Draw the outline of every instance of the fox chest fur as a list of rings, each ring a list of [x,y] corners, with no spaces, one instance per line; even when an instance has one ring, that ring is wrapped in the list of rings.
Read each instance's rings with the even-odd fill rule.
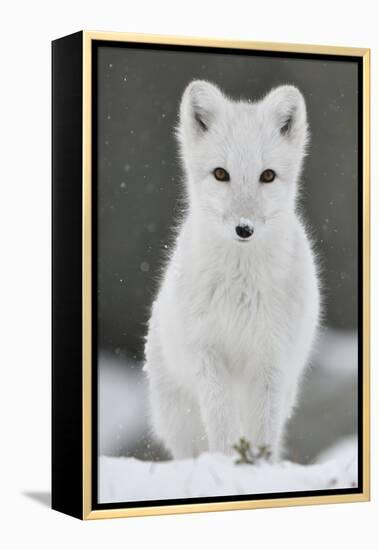
[[[294,234],[279,251],[265,242],[265,247],[258,246],[248,250],[231,250],[219,248],[213,243],[203,243],[199,246],[187,239],[186,232],[191,230],[187,227],[178,241],[178,247],[168,267],[165,284],[162,290],[162,299],[166,295],[165,304],[172,310],[170,315],[159,315],[162,324],[161,329],[169,331],[173,336],[170,347],[174,346],[176,357],[187,356],[181,352],[186,349],[189,357],[196,356],[196,349],[217,350],[217,354],[231,372],[254,375],[259,370],[274,363],[282,353],[290,354],[293,339],[298,333],[298,325],[301,319],[301,312],[306,310],[306,275],[296,248],[297,239]],[[184,361],[179,366],[176,362],[174,376],[191,378],[193,363]]]
[[[265,285],[261,285],[258,277],[250,268],[249,262],[243,267],[238,260],[235,265],[221,266],[218,272],[209,273],[205,271],[197,278],[199,287],[195,293],[190,291],[182,298],[186,313],[185,317],[182,321],[188,338],[187,345],[200,346],[217,351],[230,371],[240,372],[246,369],[254,369],[256,365],[262,365],[262,352],[271,353],[267,345],[269,340],[268,336],[273,320],[266,313],[272,310],[269,302],[276,298],[265,293]]]

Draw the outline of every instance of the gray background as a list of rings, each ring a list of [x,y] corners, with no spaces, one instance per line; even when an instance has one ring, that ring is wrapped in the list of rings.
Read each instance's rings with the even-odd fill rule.
[[[99,187],[99,343],[106,348],[124,348],[141,358],[141,340],[150,302],[156,286],[154,281],[159,269],[165,244],[169,246],[174,215],[181,192],[180,180],[182,176],[173,133],[181,95],[188,82],[196,78],[205,78],[217,84],[228,94],[236,98],[258,99],[275,85],[291,83],[299,87],[305,96],[308,108],[311,133],[311,149],[305,164],[302,199],[306,218],[313,230],[323,267],[324,291],[326,295],[326,320],[328,325],[343,328],[356,327],[357,305],[356,283],[357,217],[356,195],[357,191],[357,73],[355,64],[348,62],[331,62],[233,55],[174,52],[103,47],[99,49],[98,137]]]
[[[315,241],[321,264],[325,305],[325,327],[349,333],[357,329],[357,68],[354,62],[247,56],[235,54],[162,51],[131,48],[98,47],[98,332],[99,352],[124,362],[125,368],[139,368],[143,353],[143,338],[150,305],[157,287],[156,282],[166,250],[170,248],[174,218],[181,214],[182,178],[174,132],[181,95],[189,81],[200,78],[212,81],[234,98],[259,99],[274,86],[290,83],[299,87],[306,99],[311,133],[311,145],[302,178],[302,209]],[[321,444],[314,433],[310,434],[310,426],[334,426],[324,442],[332,442],[336,435],[354,433],[356,424],[356,380],[353,376],[337,400],[333,394],[329,402],[316,400],[317,421],[309,412],[309,422],[294,419],[296,428],[293,432],[294,446],[303,447],[295,438],[308,438],[308,457],[315,453]],[[318,384],[322,389],[323,382],[307,378],[309,397]],[[118,443],[119,452],[124,448]]]

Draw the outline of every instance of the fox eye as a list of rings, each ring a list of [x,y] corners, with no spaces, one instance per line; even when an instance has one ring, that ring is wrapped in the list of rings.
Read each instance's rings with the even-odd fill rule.
[[[220,167],[214,169],[213,174],[216,180],[225,182],[230,181],[230,176],[228,172],[224,169]]]
[[[265,169],[261,174],[260,178],[260,182],[265,183],[270,183],[275,179],[276,175],[274,171],[270,169]]]

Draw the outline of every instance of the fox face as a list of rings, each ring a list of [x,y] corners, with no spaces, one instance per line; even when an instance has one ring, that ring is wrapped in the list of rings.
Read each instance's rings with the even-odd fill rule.
[[[192,81],[186,89],[181,102],[178,135],[182,160],[186,174],[190,209],[206,220],[207,227],[230,240],[245,243],[259,238],[278,216],[295,212],[297,181],[300,173],[308,139],[306,108],[303,96],[296,87],[287,85],[274,89],[261,100],[254,103],[232,100],[226,97],[217,86],[205,81]]]

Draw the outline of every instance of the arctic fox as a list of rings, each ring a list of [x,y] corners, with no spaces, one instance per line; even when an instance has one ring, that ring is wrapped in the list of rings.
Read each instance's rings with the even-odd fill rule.
[[[305,101],[299,90],[291,85],[280,86],[255,103],[230,100],[216,86],[206,81],[193,81],[187,86],[181,101],[178,137],[186,182],[188,211],[177,234],[175,246],[164,272],[157,297],[152,307],[145,347],[145,369],[149,383],[149,404],[153,431],[175,458],[193,457],[205,451],[232,454],[234,445],[242,436],[253,445],[270,448],[272,460],[279,460],[285,424],[295,404],[300,379],[314,341],[319,317],[319,286],[315,258],[297,208],[297,185],[306,149],[308,133]]]

